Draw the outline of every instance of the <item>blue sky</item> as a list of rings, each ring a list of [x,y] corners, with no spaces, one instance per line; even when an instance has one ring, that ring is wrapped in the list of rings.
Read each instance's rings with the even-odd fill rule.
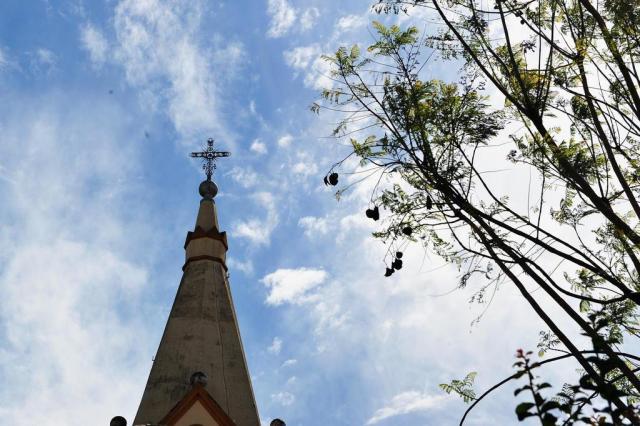
[[[445,294],[456,285],[456,271],[420,248],[409,249],[403,272],[384,280],[383,245],[369,235],[377,228],[364,217],[370,186],[362,185],[338,201],[322,183],[323,173],[346,152],[343,142],[328,138],[335,117],[311,114],[307,109],[326,80],[327,65],[318,56],[354,42],[369,43],[372,19],[427,25],[423,15],[381,17],[370,13],[370,1],[320,1],[282,0],[211,2],[193,0],[23,1],[11,0],[0,3],[0,326],[0,415],[10,425],[70,425],[105,424],[117,414],[132,421],[180,278],[185,233],[193,227],[198,205],[197,187],[203,175],[188,155],[212,137],[233,156],[220,162],[215,177],[221,191],[217,199],[221,226],[229,235],[231,284],[259,410],[264,422],[279,416],[292,425],[456,425],[465,404],[440,392],[438,384],[479,370],[478,390],[511,373],[513,354],[518,347],[533,348],[541,325],[510,287],[502,288],[481,322],[470,325],[486,306],[468,305],[472,290]],[[507,389],[479,406],[469,424],[515,424],[513,394]],[[455,65],[438,62],[424,70],[433,78],[455,78]]]

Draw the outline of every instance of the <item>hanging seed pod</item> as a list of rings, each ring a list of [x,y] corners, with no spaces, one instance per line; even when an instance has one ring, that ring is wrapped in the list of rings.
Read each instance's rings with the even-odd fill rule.
[[[338,175],[335,171],[328,176],[328,180],[330,184],[334,186],[338,184]]]
[[[377,207],[376,205],[372,211],[372,216],[371,218],[375,221],[379,220],[380,217],[378,205]]]
[[[392,265],[393,269],[398,270],[399,270],[402,268],[403,264],[402,260],[398,259],[395,259],[392,263]]]
[[[396,253],[396,258],[401,259],[403,257],[403,253],[399,251],[397,252]]]
[[[323,179],[323,181],[326,187],[327,186],[329,185],[328,177],[326,175]]]
[[[394,269],[388,268],[387,266],[384,276],[387,277],[391,276],[394,272]]]
[[[427,198],[426,202],[426,206],[427,210],[430,210],[433,206],[433,202],[431,197],[430,194]]]
[[[402,233],[408,236],[411,236],[413,231],[411,227],[409,226],[407,226],[402,229]]]

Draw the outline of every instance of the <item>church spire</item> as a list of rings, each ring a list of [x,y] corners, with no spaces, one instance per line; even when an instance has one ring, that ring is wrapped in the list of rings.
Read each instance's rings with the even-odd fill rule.
[[[171,425],[186,424],[256,426],[260,424],[227,276],[226,253],[228,248],[226,233],[220,231],[214,199],[218,189],[211,179],[217,157],[228,157],[230,153],[213,151],[213,140],[209,139],[207,150],[191,156],[205,159],[202,166],[208,178],[200,184],[199,191],[202,196],[194,230],[188,232],[184,246],[186,253],[182,277],[133,425]]]

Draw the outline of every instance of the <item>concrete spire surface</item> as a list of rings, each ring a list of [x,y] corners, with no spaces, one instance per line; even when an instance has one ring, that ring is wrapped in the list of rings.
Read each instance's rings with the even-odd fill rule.
[[[180,424],[171,422],[163,423],[171,411],[175,413],[187,397],[194,398],[194,379],[197,383],[197,394],[207,394],[212,399],[211,403],[223,411],[237,426],[258,426],[260,423],[227,276],[226,253],[228,248],[226,233],[220,232],[214,199],[218,188],[209,176],[200,186],[201,200],[194,230],[188,233],[184,246],[186,253],[183,275],[135,418],[133,425]],[[212,425],[227,424],[212,419]]]

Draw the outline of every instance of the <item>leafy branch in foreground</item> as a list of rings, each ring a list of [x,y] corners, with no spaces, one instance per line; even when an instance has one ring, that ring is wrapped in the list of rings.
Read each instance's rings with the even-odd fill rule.
[[[623,410],[614,406],[612,402],[613,397],[622,398],[631,396],[628,391],[612,385],[605,389],[601,388],[587,375],[582,376],[577,385],[564,385],[562,391],[550,398],[545,396],[542,391],[551,388],[551,384],[538,381],[539,377],[534,374],[533,370],[541,364],[532,362],[530,357],[532,353],[518,350],[516,354],[517,362],[513,365],[519,369],[514,378],[525,377],[526,383],[514,391],[515,396],[526,393],[531,395],[532,401],[520,402],[515,409],[518,420],[522,421],[530,417],[536,417],[543,426],[582,424],[605,425],[612,425],[635,424],[640,421],[640,412],[637,407],[629,407]],[[599,360],[600,374],[605,374],[606,360]],[[602,406],[595,406],[598,400],[605,402]],[[618,374],[613,380],[620,379]]]
[[[620,66],[611,55],[601,52],[611,39],[579,1],[520,2],[500,0],[492,11],[478,10],[476,2],[461,0],[446,3],[462,17],[455,23],[437,1],[429,2],[449,28],[444,33],[421,36],[415,28],[386,27],[374,22],[378,37],[364,55],[359,47],[341,48],[326,60],[332,62],[334,85],[326,89],[313,109],[339,111],[345,118],[336,126],[335,137],[349,137],[353,152],[329,171],[336,176],[349,168],[367,171],[377,181],[366,216],[381,220],[382,228],[374,234],[388,245],[386,276],[403,267],[398,255],[408,243],[422,244],[459,268],[461,289],[472,283],[481,285],[473,299],[484,303],[501,283],[513,285],[549,329],[554,350],[567,351],[602,393],[621,382],[599,373],[599,362],[586,354],[568,335],[566,328],[572,326],[591,341],[598,357],[606,359],[611,373],[623,377],[631,392],[611,395],[610,401],[618,412],[629,416],[632,399],[640,393],[636,361],[620,356],[616,348],[626,338],[638,337],[637,308],[640,300],[638,270],[640,266],[637,199],[640,179],[640,123],[632,96],[620,91],[629,85],[608,70]],[[423,78],[424,64],[436,49],[445,58],[461,58],[467,63],[457,84]],[[488,22],[490,18],[501,24],[507,35],[514,17],[529,24],[537,38],[514,43],[507,36],[496,41],[489,37]],[[489,82],[505,97],[505,108],[496,108],[482,92]],[[571,322],[561,327],[550,312],[559,312]],[[590,75],[600,69],[603,81],[616,83],[605,87]],[[505,179],[520,183],[523,194],[515,194]],[[553,37],[573,41],[570,45],[559,46]],[[556,311],[542,305],[541,299],[555,305]],[[635,59],[627,42],[625,54]],[[359,165],[347,160],[352,156],[360,159]],[[608,326],[600,327],[595,317]]]
[[[478,372],[472,372],[467,374],[464,379],[460,380],[456,379],[447,384],[440,384],[439,387],[448,394],[456,394],[462,398],[465,403],[467,403],[476,399],[476,395],[473,387],[473,383]]]
[[[514,393],[516,397],[525,390],[531,393],[535,402],[525,402],[518,404],[515,410],[517,418],[521,421],[529,417],[537,417],[543,425],[571,425],[582,422],[589,424],[612,424],[630,424],[627,420],[621,418],[621,412],[611,406],[610,397],[606,391],[602,396],[599,389],[595,386],[588,376],[582,376],[577,385],[564,384],[561,392],[550,398],[545,397],[541,391],[552,387],[549,383],[537,383],[539,377],[534,375],[535,370],[547,364],[563,361],[572,357],[569,353],[534,362],[530,361],[532,352],[528,352],[518,349],[516,353],[517,362],[513,366],[519,368],[517,372],[498,382],[477,396],[472,386],[476,373],[471,373],[463,380],[454,380],[449,384],[440,384],[441,389],[450,394],[454,393],[462,397],[465,403],[473,402],[465,412],[460,422],[462,426],[470,413],[484,398],[511,381],[525,377],[529,383],[516,389]],[[637,403],[637,398],[628,385],[624,383],[624,377],[618,374],[610,375],[611,382],[617,386],[610,391],[627,398],[632,402]],[[640,409],[636,406],[628,409],[625,415],[637,423],[640,419]],[[627,353],[619,353],[629,359],[640,360],[640,358]],[[597,350],[584,351],[585,355],[597,354]],[[608,375],[603,369],[599,373]]]

